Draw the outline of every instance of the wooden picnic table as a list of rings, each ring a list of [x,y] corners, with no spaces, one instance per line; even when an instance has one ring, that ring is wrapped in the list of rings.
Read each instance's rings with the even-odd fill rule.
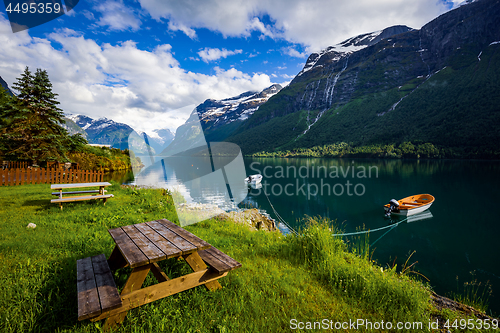
[[[78,320],[88,319],[92,321],[106,319],[103,329],[107,330],[121,323],[125,318],[128,310],[204,284],[210,291],[222,288],[217,279],[227,275],[229,271],[241,267],[240,263],[191,233],[167,220],[163,219],[108,230],[116,245],[106,264],[104,255],[77,260],[78,292]],[[171,280],[163,271],[157,263],[163,260],[177,257],[182,257],[195,272]],[[119,295],[110,270],[130,266],[132,271]],[[150,271],[159,283],[142,288],[142,284]]]
[[[111,186],[112,184],[108,182],[96,182],[92,183],[83,183],[61,184],[51,184],[51,190],[55,190],[59,192],[52,192],[52,195],[57,195],[59,198],[51,200],[51,203],[59,203],[61,209],[62,211],[62,202],[69,202],[99,199],[103,199],[103,204],[105,205],[107,199],[114,196],[111,194],[104,194],[108,191],[104,190],[106,186]],[[82,188],[85,187],[99,187],[99,190],[93,190],[75,191],[63,192],[63,190],[75,188]],[[87,194],[82,196],[83,195],[74,196],[75,194]],[[67,196],[68,195],[73,195],[73,196]],[[63,197],[64,194],[66,197]]]

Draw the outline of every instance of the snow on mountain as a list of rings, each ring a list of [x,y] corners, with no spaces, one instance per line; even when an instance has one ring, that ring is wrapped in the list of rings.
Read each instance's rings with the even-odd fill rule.
[[[353,53],[375,44],[382,40],[398,34],[406,32],[413,29],[406,26],[394,26],[381,30],[352,37],[338,44],[329,47],[317,53],[312,53],[309,57],[303,69],[297,76],[301,76],[301,75],[315,67],[319,67],[318,62],[326,55],[330,61],[337,61],[349,54]]]
[[[238,96],[221,100],[214,100],[210,99],[199,105],[196,110],[204,128],[210,127],[217,123],[217,127],[226,124],[239,120],[245,120],[257,110],[260,105],[279,92],[282,88],[280,84],[275,84],[260,92],[246,92]]]
[[[173,140],[175,135],[168,129],[154,129],[156,130],[145,132],[140,132],[139,135],[144,138],[147,138],[147,141],[145,140],[149,145],[156,152],[160,152],[168,146]]]
[[[177,129],[175,137],[173,141],[167,149],[163,151],[163,154],[172,154],[175,152],[186,150],[186,147],[194,147],[198,145],[200,125],[204,133],[204,138],[208,142],[220,142],[230,135],[254,113],[258,108],[281,90],[282,86],[278,84],[274,84],[260,92],[250,91],[237,96],[221,100],[208,99],[203,103],[196,107],[187,121]]]
[[[109,144],[116,148],[124,149],[128,148],[128,137],[134,129],[127,124],[116,122],[111,119],[104,117],[96,119],[83,115],[77,114],[66,114],[65,117],[70,121],[77,125],[86,133],[89,143],[96,144]],[[161,151],[171,143],[175,135],[170,130],[166,129],[155,129],[155,130],[147,132],[147,135],[150,146],[156,151]],[[137,131],[142,138],[145,133]]]
[[[89,143],[96,144],[109,144],[116,148],[125,149],[128,147],[128,136],[133,130],[129,125],[116,122],[110,119],[104,117],[96,119],[83,115],[75,114],[67,114],[66,117],[75,123],[87,133],[87,139]]]

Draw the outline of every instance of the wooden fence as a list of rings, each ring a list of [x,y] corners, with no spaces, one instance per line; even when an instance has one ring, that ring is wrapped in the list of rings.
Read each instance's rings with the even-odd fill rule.
[[[26,161],[0,161],[0,168],[3,169],[7,169],[26,168],[30,167],[33,163]],[[47,161],[47,169],[64,169],[79,170],[79,163],[64,163],[56,161]]]
[[[29,184],[53,184],[76,183],[99,182],[103,182],[103,171],[71,170],[37,168],[36,168],[18,168],[14,169],[6,169],[4,170],[0,169],[0,186],[9,186]]]
[[[26,161],[1,161],[0,163],[0,167],[3,169],[8,169],[23,168],[27,168],[27,167],[32,164]]]

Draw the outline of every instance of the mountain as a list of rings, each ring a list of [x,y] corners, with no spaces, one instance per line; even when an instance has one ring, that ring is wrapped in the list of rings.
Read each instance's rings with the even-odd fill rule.
[[[260,92],[250,91],[228,99],[218,100],[209,99],[195,108],[201,122],[206,139],[210,142],[221,141],[230,135],[243,123],[258,110],[258,108],[270,98],[279,92],[282,88],[280,84],[275,84]]]
[[[112,120],[105,118],[93,119],[84,115],[68,115],[66,116],[87,133],[87,139],[89,143],[110,145],[115,148],[126,149],[128,148],[128,136],[134,130],[129,126],[122,123],[115,122]]]
[[[397,26],[351,38],[339,44],[310,55],[304,67],[290,84],[262,105],[235,131],[227,127],[232,134],[226,140],[239,144],[245,154],[261,151],[285,150],[344,142],[359,146],[378,144],[396,144],[409,141],[431,143],[438,146],[473,150],[478,148],[498,151],[500,114],[500,0],[476,0],[448,12],[431,21],[418,30],[403,26]]]
[[[0,84],[11,96],[15,95],[13,93],[8,86],[8,84],[3,80],[1,76],[0,77]]]
[[[94,119],[84,115],[78,115],[68,114],[64,117],[67,124],[63,125],[71,134],[80,133],[86,138],[89,143],[94,144],[101,144],[110,145],[115,148],[128,149],[129,134],[134,130],[128,125],[123,123],[119,123],[107,118]],[[147,134],[148,143],[155,152],[160,152],[168,146],[172,141],[175,135],[168,129],[157,129]],[[139,134],[144,139],[144,131]]]
[[[168,129],[155,129],[147,135],[147,139],[146,143],[156,152],[160,152],[164,150],[174,139],[174,134]],[[140,132],[140,136],[144,138],[144,132]]]
[[[65,122],[60,125],[67,130],[70,135],[73,135],[79,133],[86,139],[88,140],[88,135],[86,131],[84,130],[79,126],[71,119],[65,116],[63,118]]]
[[[163,154],[171,154],[201,145],[204,145],[204,140],[211,142],[218,142],[222,141],[232,134],[237,132],[241,125],[245,123],[249,117],[253,115],[259,108],[262,105],[281,90],[282,86],[278,84],[274,84],[260,92],[250,91],[241,94],[231,98],[220,100],[208,99],[194,109],[187,121],[176,130],[175,139]],[[205,136],[199,136],[202,130]]]

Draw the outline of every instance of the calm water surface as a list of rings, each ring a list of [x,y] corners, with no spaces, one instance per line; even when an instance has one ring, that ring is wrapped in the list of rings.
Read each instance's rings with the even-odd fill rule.
[[[489,283],[494,291],[489,301],[491,310],[496,314],[500,314],[500,265],[499,248],[500,222],[497,213],[500,196],[500,162],[480,161],[445,161],[342,159],[292,159],[248,158],[244,160],[247,175],[263,173],[262,189],[252,189],[239,207],[254,207],[267,211],[273,218],[277,218],[269,202],[273,205],[282,218],[295,229],[303,226],[305,215],[326,217],[336,222],[344,232],[353,232],[364,225],[366,229],[374,229],[388,225],[388,220],[384,218],[383,207],[392,198],[399,199],[415,194],[430,193],[437,199],[430,209],[432,218],[409,223],[404,222],[392,229],[387,229],[370,234],[370,242],[374,251],[373,258],[381,265],[396,263],[401,268],[410,254],[415,251],[409,263],[417,262],[415,268],[429,279],[432,286],[437,293],[447,296],[454,292],[463,291],[463,284],[475,280],[483,285]],[[195,162],[182,168],[163,167],[158,163],[145,175],[159,173],[162,184],[155,185],[179,190],[188,202],[216,203],[224,200],[227,193],[224,181],[216,187],[213,182],[190,181],[203,174]],[[249,190],[242,182],[232,187],[233,195],[244,197]],[[131,174],[116,175],[114,180],[131,183],[135,183]]]
[[[429,210],[432,214],[432,218],[409,223],[402,223],[384,235],[388,229],[370,234],[370,244],[376,241],[373,258],[381,265],[397,263],[400,268],[411,253],[415,251],[410,262],[418,261],[415,268],[428,278],[435,291],[445,296],[463,289],[463,283],[475,280],[483,284],[490,282],[494,294],[490,298],[490,309],[496,314],[500,313],[500,269],[499,244],[500,226],[497,212],[500,199],[500,163],[487,161],[432,161],[406,160],[288,159],[254,158],[245,160],[247,174],[260,173],[264,175],[263,188],[251,190],[243,205],[257,207],[267,211],[272,217],[277,218],[264,193],[264,189],[277,212],[294,228],[301,228],[305,215],[327,217],[334,220],[346,232],[352,232],[361,226],[372,229],[389,225],[383,214],[383,205],[393,198],[398,199],[415,194],[430,193],[437,199]]]

